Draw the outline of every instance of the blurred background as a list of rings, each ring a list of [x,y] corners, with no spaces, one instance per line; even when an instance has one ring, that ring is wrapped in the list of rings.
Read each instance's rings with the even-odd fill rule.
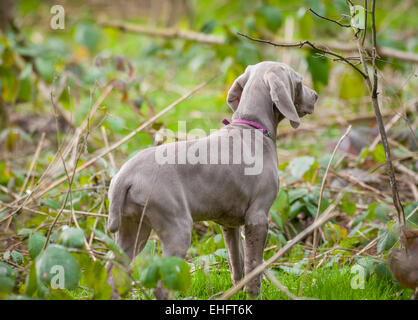
[[[186,0],[101,0],[73,1],[0,0],[0,220],[2,225],[1,252],[16,251],[25,258],[24,266],[30,260],[22,230],[36,230],[44,234],[52,219],[63,209],[58,225],[75,224],[84,230],[99,257],[106,251],[90,230],[90,226],[106,232],[105,218],[107,211],[106,189],[112,176],[127,159],[144,148],[166,142],[162,138],[165,129],[177,131],[178,121],[187,121],[187,131],[197,127],[206,130],[221,128],[223,118],[230,119],[232,113],[226,103],[226,95],[232,83],[248,65],[268,60],[285,62],[302,75],[304,83],[317,91],[320,97],[314,113],[303,118],[300,128],[294,131],[286,120],[279,125],[277,141],[282,190],[273,207],[268,245],[279,247],[313,221],[318,203],[319,188],[323,174],[338,139],[350,124],[354,127],[338,150],[328,182],[321,211],[325,210],[336,193],[349,183],[352,187],[338,207],[342,215],[326,227],[321,239],[321,248],[337,250],[338,255],[327,258],[330,263],[354,252],[360,252],[380,263],[389,249],[398,244],[389,181],[384,164],[386,155],[380,142],[367,87],[361,76],[341,61],[334,61],[308,48],[283,48],[255,42],[241,36],[236,32],[282,44],[306,40],[342,54],[358,65],[355,30],[319,18],[307,9],[345,24],[350,24],[350,8],[346,0],[268,0],[248,1],[226,0],[208,1]],[[417,228],[418,182],[417,134],[418,88],[418,6],[415,0],[377,1],[376,16],[378,51],[379,99],[395,162],[401,198],[412,228]],[[196,226],[190,258],[204,254],[224,264],[224,249],[220,228],[210,223],[200,223]],[[122,139],[170,104],[219,72],[220,76],[111,152],[100,157],[101,152]],[[70,202],[66,197],[68,172],[95,157],[94,163],[77,172],[71,185],[75,191]],[[300,246],[292,253],[296,260],[307,255],[306,246]],[[303,265],[285,264],[288,273],[295,275]],[[15,215],[18,205],[29,198],[33,199]],[[362,251],[377,236],[381,245],[373,244]],[[59,19],[60,10],[56,5],[64,9],[64,19]],[[364,46],[370,48],[369,32]],[[400,297],[393,292],[384,298]],[[364,1],[352,1],[363,6]]]

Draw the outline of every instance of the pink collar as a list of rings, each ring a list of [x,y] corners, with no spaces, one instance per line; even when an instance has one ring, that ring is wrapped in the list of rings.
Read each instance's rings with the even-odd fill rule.
[[[265,127],[258,123],[253,121],[242,119],[236,119],[232,121],[232,124],[246,124],[260,130],[262,130],[263,134],[267,135],[267,136],[271,137],[271,135],[270,133]],[[222,122],[225,125],[229,125],[230,123],[227,119],[223,119]]]

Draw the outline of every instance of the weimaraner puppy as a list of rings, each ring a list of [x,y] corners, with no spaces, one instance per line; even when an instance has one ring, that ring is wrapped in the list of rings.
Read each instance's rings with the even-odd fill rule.
[[[210,220],[220,224],[223,231],[233,283],[236,283],[263,261],[263,255],[268,229],[268,212],[279,191],[278,163],[275,136],[278,123],[286,117],[294,128],[298,128],[300,121],[300,117],[313,112],[318,96],[316,92],[302,84],[302,77],[287,65],[277,62],[263,62],[247,67],[244,73],[237,78],[228,92],[227,103],[233,109],[232,123],[204,138],[170,143],[143,150],[125,163],[111,182],[109,192],[110,205],[108,225],[110,232],[117,232],[116,240],[132,260],[144,247],[152,229],[156,232],[162,244],[163,256],[176,256],[184,258],[191,242],[192,226],[194,221]],[[243,156],[246,145],[250,149],[259,166],[251,172],[245,162],[231,161],[234,151],[229,139],[227,144],[218,146],[219,139],[225,137],[242,138],[244,146],[238,154]],[[181,153],[177,153],[174,163],[159,163],[158,157],[179,150],[191,151],[203,161],[185,161]],[[260,290],[261,275],[248,283],[247,290],[253,296],[257,296]],[[207,160],[219,152],[229,154],[227,161],[219,164]],[[154,291],[157,298],[168,297],[162,287]],[[244,249],[241,241],[240,226],[244,226]],[[249,141],[245,141],[244,136],[246,131],[251,133]],[[139,223],[142,227],[138,233]]]

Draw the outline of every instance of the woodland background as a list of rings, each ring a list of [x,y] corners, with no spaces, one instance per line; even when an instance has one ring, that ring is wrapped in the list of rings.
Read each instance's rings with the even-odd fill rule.
[[[314,221],[318,205],[322,214],[333,202],[334,217],[319,229],[319,246],[314,251],[312,235],[300,241],[270,266],[269,277],[263,278],[261,299],[284,299],[302,297],[321,299],[409,299],[413,292],[400,286],[389,271],[386,260],[389,250],[399,246],[399,229],[385,166],[385,158],[366,84],[360,75],[340,61],[334,61],[309,48],[283,48],[255,42],[241,36],[237,32],[278,43],[289,43],[308,40],[348,57],[358,55],[353,28],[341,28],[336,24],[317,17],[307,9],[350,25],[350,6],[345,0],[264,1],[108,0],[69,1],[1,0],[0,8],[0,298],[107,299],[111,296],[104,265],[114,251],[118,265],[114,272],[120,294],[126,299],[153,299],[151,290],[160,279],[176,299],[215,299],[232,287],[221,230],[212,222],[195,223],[191,248],[186,259],[160,258],[161,248],[154,233],[143,253],[130,264],[106,228],[108,202],[106,192],[111,178],[122,164],[141,149],[167,142],[160,139],[165,128],[176,131],[178,120],[187,120],[187,129],[200,128],[207,130],[222,127],[221,120],[232,116],[226,102],[226,94],[234,79],[242,73],[247,65],[269,60],[286,62],[304,76],[304,82],[320,94],[314,115],[305,116],[299,129],[294,131],[287,123],[280,124],[277,137],[281,190],[270,212],[270,227],[265,253],[266,260]],[[377,1],[376,16],[378,52],[379,100],[391,147],[400,196],[409,228],[418,229],[418,186],[417,121],[418,8],[415,1]],[[53,30],[50,26],[52,5],[61,4],[65,10],[65,30]],[[64,266],[66,289],[52,288],[49,268],[57,263]],[[160,116],[155,115],[189,92],[194,94]],[[349,125],[353,128],[339,146],[335,158],[331,156],[336,144]],[[331,163],[319,204],[321,184],[330,159]],[[194,91],[197,86],[220,72],[220,76]],[[354,279],[359,274],[364,275],[364,287]],[[233,298],[246,299],[246,293],[240,290]],[[271,275],[289,290],[280,290]],[[361,6],[364,1],[352,1]]]

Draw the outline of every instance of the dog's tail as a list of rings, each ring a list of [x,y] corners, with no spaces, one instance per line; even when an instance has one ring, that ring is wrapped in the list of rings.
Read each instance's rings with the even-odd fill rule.
[[[121,218],[122,213],[123,214],[125,199],[128,191],[130,187],[130,184],[128,184],[122,179],[118,179],[120,175],[116,175],[112,180],[109,190],[109,210],[108,225],[109,231],[113,233],[119,230]]]

